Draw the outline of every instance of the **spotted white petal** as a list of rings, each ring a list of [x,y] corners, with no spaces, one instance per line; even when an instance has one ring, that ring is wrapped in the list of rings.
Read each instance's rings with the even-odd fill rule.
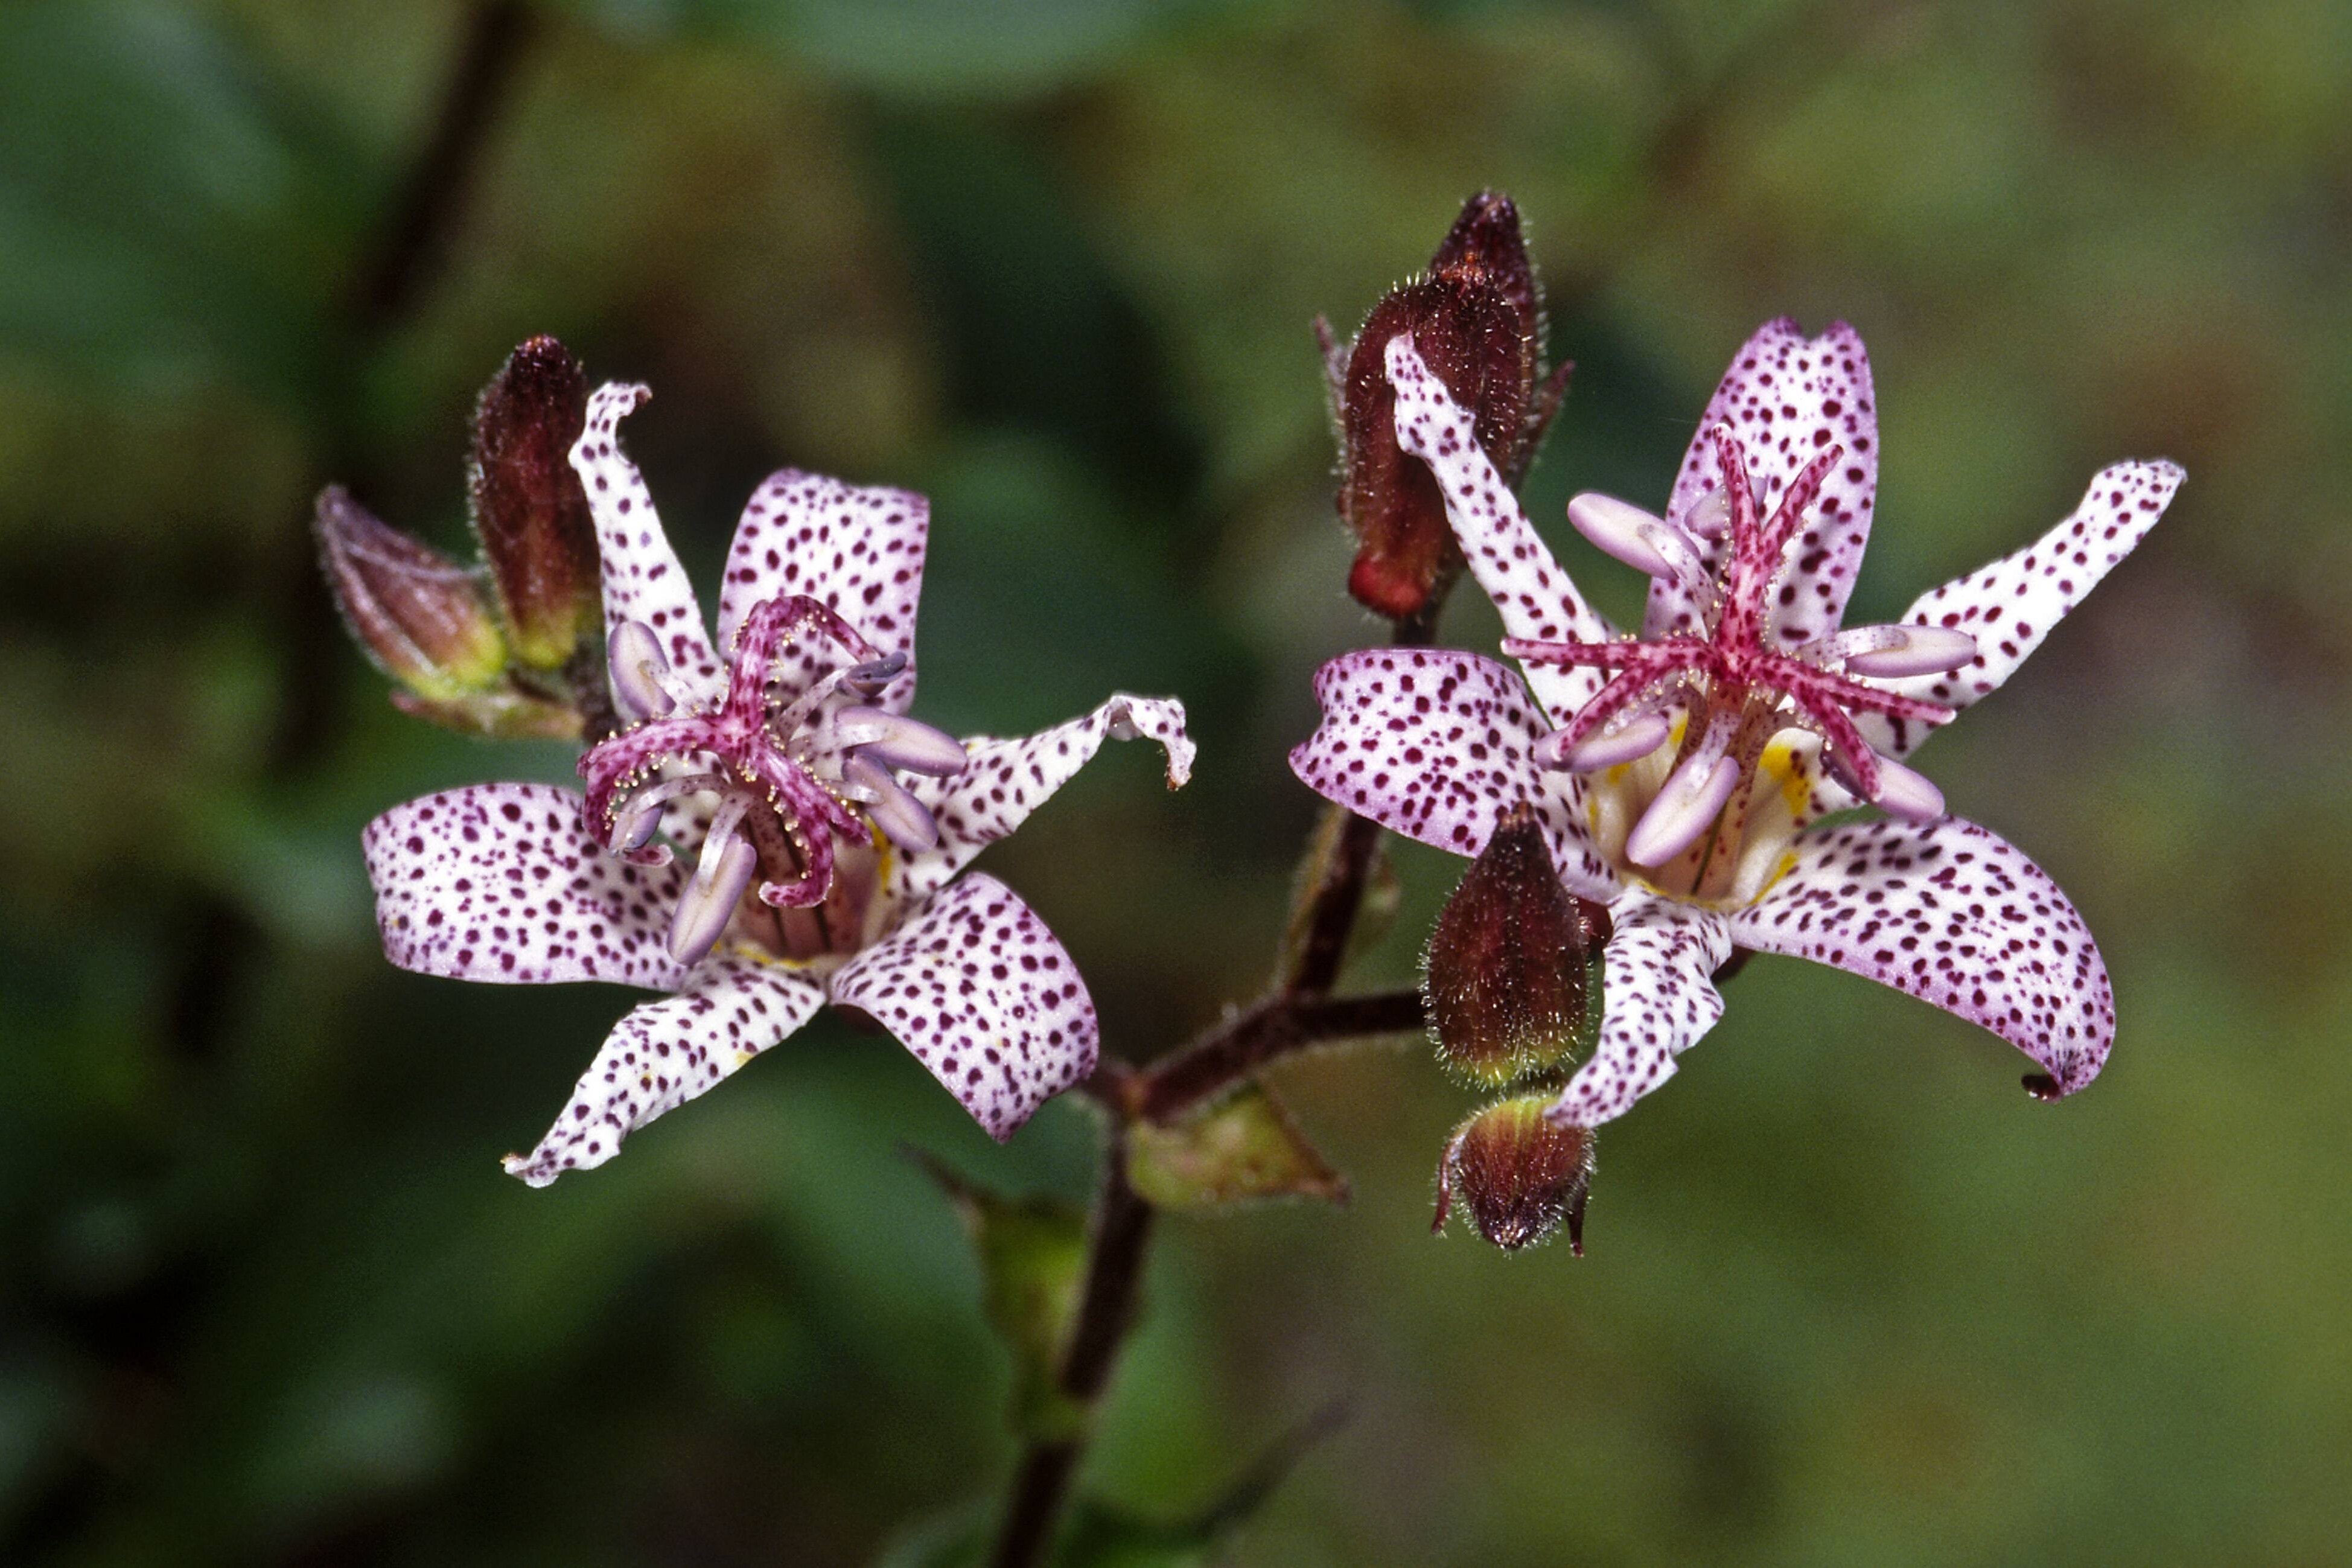
[[[2015,847],[1975,823],[1948,818],[1924,825],[1882,819],[1811,830],[1798,839],[1795,866],[1755,905],[1730,917],[1733,937],[1742,946],[1814,960],[1879,981],[1982,1026],[2018,1047],[2042,1068],[2052,1096],[2072,1093],[2097,1075],[2112,1045],[2116,1025],[2113,993],[2105,964],[2082,918],[2050,878]]]
[[[1291,767],[1304,784],[1329,800],[1407,837],[1466,857],[1479,854],[1498,821],[1524,801],[1534,807],[1566,886],[1583,896],[1604,900],[1616,895],[1618,882],[1587,837],[1581,807],[1585,781],[1539,766],[1535,751],[1551,730],[1513,670],[1495,660],[1465,652],[1427,649],[1374,649],[1342,655],[1318,669],[1315,687],[1324,717],[1316,733],[1291,752]]]
[[[454,789],[409,802],[377,816],[364,831],[362,843],[386,955],[398,967],[449,978],[520,984],[598,980],[666,990],[675,988],[685,972],[669,954],[666,935],[686,868],[638,868],[615,859],[590,837],[582,822],[583,798],[575,793],[543,784],[502,784]]]
[[[1118,694],[1088,713],[1024,738],[971,737],[962,742],[968,763],[961,773],[950,778],[915,776],[904,781],[909,794],[933,815],[940,837],[934,847],[904,857],[894,869],[895,891],[902,899],[919,898],[942,886],[987,845],[1008,836],[1094,757],[1105,739],[1154,739],[1166,752],[1168,787],[1179,788],[1189,779],[1196,748],[1187,732],[1181,701]]]
[[[1554,1121],[1590,1128],[1620,1116],[1674,1073],[1676,1058],[1705,1035],[1722,1016],[1725,1003],[1711,976],[1729,957],[1733,944],[1725,915],[1638,890],[1620,900],[1611,910],[1614,931],[1605,951],[1602,984],[1603,1021],[1593,1056],[1579,1068],[1549,1114]]]
[[[1607,620],[1583,600],[1569,575],[1558,563],[1475,438],[1474,419],[1420,358],[1409,334],[1400,334],[1387,349],[1387,373],[1396,393],[1395,418],[1401,447],[1427,464],[1445,500],[1448,517],[1472,574],[1495,604],[1508,637],[1533,641],[1606,642],[1616,635]],[[1546,710],[1562,723],[1600,689],[1601,678],[1592,670],[1531,665],[1525,675]]]
[[[1768,620],[1773,647],[1792,648],[1840,626],[1869,534],[1878,467],[1874,396],[1867,355],[1859,334],[1843,322],[1833,322],[1821,337],[1808,339],[1793,321],[1782,317],[1761,327],[1738,353],[1703,414],[1670,496],[1666,517],[1703,538],[1708,499],[1721,485],[1718,455],[1708,432],[1727,424],[1741,442],[1760,513],[1768,517],[1792,480],[1832,443],[1844,450],[1842,460],[1824,476],[1808,523],[1798,531],[1783,595]],[[1697,630],[1705,609],[1674,577],[1661,577],[1651,585],[1645,637]],[[1706,552],[1710,571],[1720,566],[1729,542],[1718,536]]]
[[[1000,880],[976,872],[940,893],[889,937],[849,963],[832,980],[834,1003],[865,1011],[896,1036],[994,1139],[1007,1140],[1045,1100],[1086,1078],[1097,1060],[1098,1027],[1093,1004],[1071,958],[1036,914]]]
[[[929,520],[929,500],[916,492],[887,487],[863,487],[788,468],[771,475],[750,497],[734,536],[722,581],[718,620],[720,646],[730,648],[746,613],[761,600],[796,594],[817,599],[856,627],[884,657],[905,655],[908,662],[874,700],[893,712],[905,712],[915,690],[912,658]],[[778,680],[785,690],[802,690],[841,662],[837,647],[808,639],[788,647],[778,659]]]
[[[510,1155],[503,1162],[506,1171],[535,1187],[546,1186],[567,1170],[593,1168],[610,1160],[628,1135],[666,1112],[700,1095],[805,1024],[824,1000],[820,984],[804,975],[766,961],[724,953],[695,967],[677,994],[639,1005],[619,1021],[576,1086],[569,1104],[537,1146],[527,1155]]]
[[[715,689],[722,675],[689,583],[666,535],[640,472],[620,449],[618,422],[651,396],[645,385],[612,383],[600,387],[590,398],[583,433],[569,455],[589,500],[598,539],[607,637],[627,621],[641,622],[655,634],[671,668],[698,689]]]
[[[1904,623],[1968,633],[1976,642],[1975,658],[1946,673],[1923,675],[1885,683],[1893,690],[1961,710],[2000,688],[2053,629],[2158,522],[2186,475],[2177,464],[2158,460],[2120,462],[2100,471],[2074,511],[2034,543],[1920,596],[1900,618]],[[1875,748],[1899,758],[1933,732],[1928,725],[1870,715],[1861,721],[1864,735]]]

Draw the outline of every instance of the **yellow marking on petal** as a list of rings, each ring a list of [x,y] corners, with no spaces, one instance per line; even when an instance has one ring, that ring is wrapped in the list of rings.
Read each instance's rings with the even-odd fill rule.
[[[1767,745],[1759,760],[1759,768],[1777,782],[1793,819],[1801,818],[1810,802],[1811,784],[1805,769],[1799,764],[1797,747],[1785,739],[1776,739]]]

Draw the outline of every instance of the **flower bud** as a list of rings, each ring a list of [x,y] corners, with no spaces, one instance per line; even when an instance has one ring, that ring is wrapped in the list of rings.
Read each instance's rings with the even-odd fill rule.
[[[1402,452],[1394,430],[1394,394],[1386,375],[1385,348],[1398,333],[1411,331],[1418,353],[1457,400],[1473,412],[1478,442],[1508,482],[1518,479],[1564,384],[1538,384],[1541,331],[1540,294],[1511,201],[1489,191],[1470,199],[1433,258],[1430,274],[1396,288],[1373,309],[1342,362],[1332,355],[1333,395],[1344,456],[1339,510],[1360,542],[1349,591],[1370,609],[1400,620],[1421,615],[1441,598],[1462,563],[1439,489],[1425,466]]]
[[[381,521],[338,486],[330,486],[317,499],[314,524],[326,578],[353,637],[385,672],[422,698],[453,700],[487,689],[502,676],[506,654],[499,627],[477,575],[422,542]]]
[[[583,637],[600,631],[599,553],[585,493],[569,461],[569,450],[583,428],[588,389],[582,367],[556,339],[540,335],[521,344],[484,390],[477,405],[469,472],[471,514],[509,629],[517,662],[541,669],[559,668],[572,658]]]
[[[1423,998],[1441,1061],[1453,1072],[1477,1087],[1506,1088],[1549,1071],[1591,1046],[1601,1016],[1601,965],[1611,926],[1605,906],[1580,899],[1563,888],[1532,808],[1523,804],[1503,819],[1442,910],[1427,947]]]
[[[1594,1136],[1589,1128],[1554,1123],[1545,1115],[1552,1097],[1539,1094],[1507,1100],[1487,1107],[1461,1124],[1446,1145],[1438,1173],[1438,1195],[1433,1230],[1441,1232],[1457,1198],[1482,1237],[1511,1253],[1548,1240],[1565,1220],[1572,1253],[1582,1256],[1581,1229],[1594,1162]]]

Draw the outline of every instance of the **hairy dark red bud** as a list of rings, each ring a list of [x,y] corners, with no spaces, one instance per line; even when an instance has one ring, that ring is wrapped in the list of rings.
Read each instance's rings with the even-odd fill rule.
[[[1503,819],[1442,910],[1428,944],[1423,979],[1424,1004],[1442,1063],[1468,1082],[1493,1089],[1525,1083],[1590,1049],[1600,1022],[1601,957],[1611,929],[1606,907],[1580,898],[1563,888],[1534,812],[1524,803]]]
[[[1482,1237],[1507,1252],[1547,1241],[1565,1222],[1572,1252],[1582,1256],[1581,1230],[1594,1163],[1595,1142],[1591,1129],[1555,1123],[1547,1118],[1549,1096],[1532,1095],[1504,1100],[1481,1110],[1461,1125],[1449,1141],[1440,1164],[1434,1230],[1442,1230],[1457,1199]]]
[[[1328,350],[1344,466],[1338,509],[1360,541],[1349,591],[1369,608],[1400,620],[1420,615],[1440,599],[1462,564],[1440,493],[1425,465],[1402,453],[1393,429],[1394,393],[1386,376],[1385,350],[1393,337],[1409,331],[1423,361],[1473,416],[1479,443],[1508,481],[1517,482],[1559,399],[1565,376],[1541,377],[1541,292],[1524,244],[1516,207],[1507,197],[1488,191],[1470,199],[1435,255],[1429,275],[1395,289],[1375,306],[1343,360],[1335,347]]]
[[[503,638],[478,576],[427,544],[378,520],[340,487],[328,487],[317,499],[314,529],[329,585],[356,641],[386,673],[423,698],[445,700],[480,692],[499,679],[505,664]]]
[[[469,474],[472,518],[511,635],[517,662],[545,670],[561,668],[583,640],[600,631],[599,554],[587,498],[568,458],[583,426],[588,388],[583,369],[556,338],[540,335],[520,345],[482,393],[476,409]]]

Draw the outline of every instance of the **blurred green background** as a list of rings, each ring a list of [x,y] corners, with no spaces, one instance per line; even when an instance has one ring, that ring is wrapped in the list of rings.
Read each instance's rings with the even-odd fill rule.
[[[1887,452],[1862,616],[2037,535],[2112,458],[2169,455],[2191,476],[2169,519],[2004,692],[1926,753],[1955,809],[2009,835],[2059,878],[2100,932],[2124,1019],[2106,1077],[2054,1109],[2019,1091],[2023,1059],[1970,1027],[1853,977],[1763,960],[1669,1089],[1605,1132],[1584,1260],[1426,1235],[1439,1141],[1468,1103],[1417,1049],[1314,1057],[1276,1075],[1301,1120],[1357,1184],[1354,1204],[1170,1222],[1087,1484],[1147,1515],[1199,1509],[1276,1435],[1341,1395],[1353,1408],[1234,1547],[1243,1564],[2340,1563],[2352,1547],[2352,1093],[2345,435],[2352,426],[2352,10],[2326,1],[1318,5],[1280,0],[612,0],[530,7],[239,0],[180,4],[0,5],[0,784],[14,802],[0,943],[0,1560],[30,1564],[852,1563],[1002,1483],[1008,1377],[950,1208],[898,1150],[909,1142],[989,1182],[1084,1197],[1095,1126],[1060,1103],[1000,1152],[889,1042],[823,1024],[587,1173],[533,1194],[495,1164],[538,1136],[626,996],[603,988],[500,991],[396,973],[376,952],[356,834],[385,805],[480,777],[569,774],[563,751],[469,743],[401,720],[334,623],[307,537],[310,496],[340,479],[389,520],[458,547],[468,400],[520,339],[555,331],[601,376],[655,385],[629,436],[690,567],[708,572],[756,479],[785,461],[927,489],[937,519],[924,621],[924,713],[958,728],[1031,729],[1125,689],[1184,696],[1203,747],[1195,784],[1171,797],[1141,747],[1116,749],[985,864],[1025,891],[1086,966],[1113,1051],[1148,1058],[1262,984],[1310,800],[1283,760],[1314,722],[1308,673],[1380,633],[1346,598],[1311,314],[1350,327],[1485,184],[1518,198],[1577,382],[1528,489],[1530,510],[1612,612],[1636,595],[1558,521],[1574,488],[1657,500],[1720,366],[1765,317],[1853,320],[1873,348]],[[1404,915],[1354,982],[1399,983],[1459,862],[1406,852]],[[470,48],[479,118],[430,154]],[[1492,647],[1475,592],[1452,606],[1446,640]]]

